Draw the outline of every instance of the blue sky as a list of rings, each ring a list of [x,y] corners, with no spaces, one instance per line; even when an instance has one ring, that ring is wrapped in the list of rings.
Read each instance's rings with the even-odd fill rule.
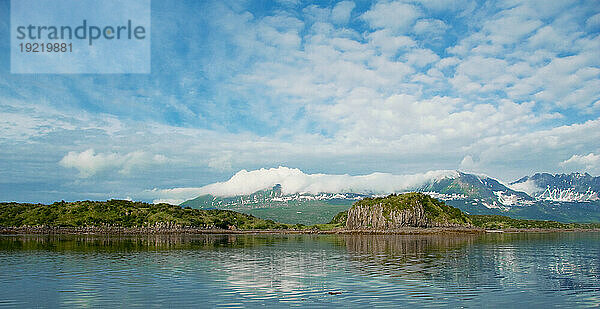
[[[151,74],[10,75],[9,1],[1,0],[0,7],[0,123],[0,200],[37,201],[120,198],[153,200],[151,189],[196,187],[230,178],[237,170],[287,166],[309,173],[348,174],[354,175],[381,172],[403,174],[442,169],[457,169],[482,173],[508,181],[539,171],[556,172],[584,171],[600,175],[600,6],[597,1],[520,1],[484,2],[428,0],[391,2],[360,1],[324,2],[280,1],[152,1]]]

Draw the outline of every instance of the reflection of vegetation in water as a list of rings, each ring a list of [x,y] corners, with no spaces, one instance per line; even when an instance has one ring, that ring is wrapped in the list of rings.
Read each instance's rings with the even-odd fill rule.
[[[442,288],[449,283],[458,288],[468,291],[478,291],[488,288],[500,288],[533,282],[544,282],[544,290],[589,290],[598,287],[590,286],[600,271],[597,253],[600,248],[600,233],[506,233],[498,234],[376,235],[153,235],[120,237],[112,235],[34,235],[0,236],[0,252],[41,251],[57,253],[61,256],[66,256],[70,253],[81,253],[90,257],[104,254],[133,257],[144,251],[146,257],[159,253],[163,257],[172,257],[164,264],[174,268],[198,267],[201,260],[203,267],[213,267],[220,275],[226,275],[231,285],[244,292],[252,284],[265,289],[273,289],[270,284],[287,280],[290,285],[300,287],[310,283],[310,276],[297,279],[294,274],[310,273],[314,276],[346,270],[353,274],[404,284],[412,282],[438,285]],[[547,279],[540,281],[540,275]]]
[[[133,252],[179,250],[210,250],[222,248],[248,248],[273,245],[279,243],[288,241],[292,238],[302,235],[288,235],[291,237],[264,235],[246,235],[226,234],[220,235],[201,234],[197,235],[151,235],[129,236],[101,235],[34,235],[0,236],[0,250],[6,251],[39,250],[58,252]]]

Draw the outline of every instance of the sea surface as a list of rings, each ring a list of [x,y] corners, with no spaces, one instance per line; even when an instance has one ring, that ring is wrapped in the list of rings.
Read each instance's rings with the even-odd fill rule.
[[[600,233],[584,233],[542,233],[458,235],[216,235],[119,237],[115,236],[86,236],[10,235],[0,236],[0,307],[18,308],[47,307],[188,307],[193,308],[232,307],[374,307],[460,307],[513,308],[600,307]]]

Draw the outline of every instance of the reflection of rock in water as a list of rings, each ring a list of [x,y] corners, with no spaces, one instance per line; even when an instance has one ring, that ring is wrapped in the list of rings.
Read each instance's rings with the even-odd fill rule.
[[[540,281],[540,291],[563,291],[567,290],[588,291],[600,291],[596,283],[600,267],[597,253],[590,254],[590,245],[600,243],[600,233],[517,233],[519,234],[441,235],[350,235],[345,238],[346,248],[353,263],[352,270],[358,272],[360,276],[392,277],[404,280],[437,284],[444,287],[450,282],[462,291],[475,291],[485,289],[510,289],[518,285]]]
[[[458,248],[472,243],[476,239],[480,236],[469,234],[453,234],[451,235],[439,234],[433,235],[354,235],[346,237],[346,245],[350,253],[379,255],[383,254],[392,255],[414,255],[416,256],[430,252],[441,251],[445,251]]]
[[[465,257],[466,253],[461,249],[471,245],[481,236],[470,234],[460,234],[446,235],[440,234],[438,235],[352,235],[346,237],[346,246],[352,260],[357,261],[357,268],[371,275],[402,276],[417,274],[427,276],[438,275],[448,268],[460,268],[465,266],[461,264],[469,263]]]

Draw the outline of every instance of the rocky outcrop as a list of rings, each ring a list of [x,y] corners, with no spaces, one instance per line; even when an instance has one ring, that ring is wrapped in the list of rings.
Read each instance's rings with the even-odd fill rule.
[[[388,230],[409,227],[463,227],[470,226],[470,220],[461,212],[456,209],[425,195],[418,193],[409,193],[402,195],[394,195],[384,198],[365,200],[355,203],[353,207],[349,209],[346,224],[346,228],[352,230]]]
[[[408,209],[399,211],[391,210],[388,216],[384,216],[384,207],[381,203],[374,205],[357,205],[349,210],[346,225],[346,229],[375,229],[380,230],[387,229],[391,229],[403,227],[425,227],[432,226],[431,222],[425,217],[425,213],[423,207],[416,207],[413,209]]]

